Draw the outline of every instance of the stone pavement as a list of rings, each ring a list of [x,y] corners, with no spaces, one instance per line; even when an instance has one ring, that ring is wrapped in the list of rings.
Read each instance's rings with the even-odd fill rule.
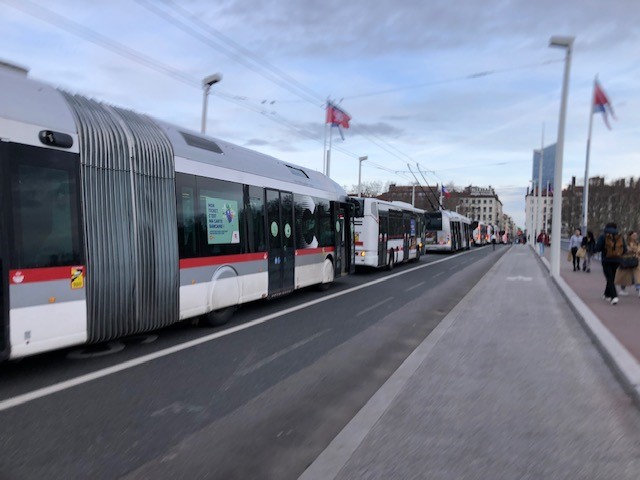
[[[600,325],[587,335],[580,321],[587,325],[579,297],[567,286],[573,279],[553,281],[536,253],[529,246],[515,245],[503,255],[486,275],[412,354],[303,474],[300,479],[554,479],[638,479],[640,470],[640,413],[603,360],[607,351],[597,340],[598,333],[606,336],[608,330]],[[638,298],[624,297],[620,304],[639,302]],[[589,278],[603,277],[593,267]],[[636,360],[627,352],[626,362]],[[598,322],[592,312],[589,322]],[[594,343],[606,353],[601,356]]]

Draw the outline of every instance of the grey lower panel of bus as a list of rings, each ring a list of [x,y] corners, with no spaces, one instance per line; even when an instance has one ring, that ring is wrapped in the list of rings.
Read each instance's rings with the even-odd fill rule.
[[[176,228],[175,175],[173,150],[166,136],[148,117],[132,112],[103,105],[87,98],[63,93],[74,114],[79,132],[84,231],[87,272],[88,341],[97,342],[154,329],[176,322],[179,317],[179,266]]]

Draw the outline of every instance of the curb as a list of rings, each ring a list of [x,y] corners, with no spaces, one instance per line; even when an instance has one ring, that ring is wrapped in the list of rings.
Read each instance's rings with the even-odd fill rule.
[[[635,359],[610,331],[606,328],[595,314],[569,286],[562,278],[556,278],[551,274],[550,277],[568,303],[586,332],[602,356],[605,362],[611,370],[616,378],[638,409],[640,409],[640,365]],[[534,251],[535,255],[550,273],[550,265],[546,258],[540,256]]]

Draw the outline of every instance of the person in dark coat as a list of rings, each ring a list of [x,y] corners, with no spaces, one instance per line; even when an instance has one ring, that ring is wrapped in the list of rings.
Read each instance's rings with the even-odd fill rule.
[[[611,222],[606,224],[603,232],[599,237],[596,243],[595,252],[601,252],[601,261],[606,281],[606,285],[603,298],[609,301],[613,305],[618,303],[617,291],[614,283],[616,272],[619,266],[622,256],[614,255],[610,252],[607,252],[606,243],[607,236],[610,235],[614,242],[622,241],[622,254],[626,253],[626,245],[622,236],[618,231],[616,223]]]
[[[586,251],[586,254],[583,260],[583,271],[590,272],[591,259],[593,255],[595,250],[596,242],[595,237],[592,231],[588,231],[586,236],[583,237],[582,244]]]

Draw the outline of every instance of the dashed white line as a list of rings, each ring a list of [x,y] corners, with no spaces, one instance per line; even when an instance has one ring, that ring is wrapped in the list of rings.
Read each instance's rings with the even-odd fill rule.
[[[377,303],[363,310],[356,314],[356,317],[359,316],[363,315],[376,308],[380,306],[381,306],[394,298],[395,297],[388,297],[388,298]]]
[[[418,288],[424,284],[425,284],[425,281],[422,281],[417,284],[406,289],[405,288],[405,292],[408,292],[417,288]]]

